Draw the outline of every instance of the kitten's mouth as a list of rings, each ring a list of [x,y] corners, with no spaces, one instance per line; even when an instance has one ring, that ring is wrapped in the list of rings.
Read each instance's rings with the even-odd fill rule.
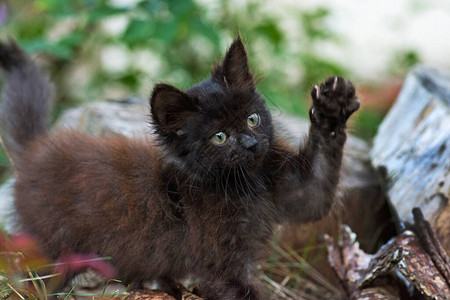
[[[230,163],[232,167],[234,167],[247,166],[251,164],[252,160],[244,156],[236,154],[234,154],[230,159]]]
[[[260,153],[250,153],[246,155],[233,154],[230,159],[230,164],[234,167],[242,166],[249,167],[253,168],[258,166],[262,163],[263,159],[262,159],[264,155]]]
[[[264,139],[250,149],[242,149],[239,151],[233,151],[229,157],[228,163],[233,167],[249,167],[251,168],[260,166],[263,163],[265,155],[267,152],[267,148],[268,140]]]

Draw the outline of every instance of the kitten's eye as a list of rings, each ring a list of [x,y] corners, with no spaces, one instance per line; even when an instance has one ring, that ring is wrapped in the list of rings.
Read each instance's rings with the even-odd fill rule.
[[[256,127],[260,125],[260,118],[258,114],[256,113],[254,113],[249,116],[248,115],[247,122],[248,126],[252,128]]]
[[[221,145],[225,143],[227,139],[227,135],[223,132],[217,132],[219,133],[215,133],[211,138],[211,140],[214,144],[218,145]]]

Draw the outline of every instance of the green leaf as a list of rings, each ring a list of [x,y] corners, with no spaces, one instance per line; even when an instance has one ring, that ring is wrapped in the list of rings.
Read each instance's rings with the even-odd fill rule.
[[[85,41],[86,37],[86,34],[82,32],[73,32],[64,36],[59,42],[60,45],[64,45],[64,46],[72,48],[81,44]]]
[[[42,53],[42,52],[50,54],[63,59],[69,59],[72,54],[72,49],[66,45],[60,44],[56,44],[43,39],[34,39],[32,40],[26,40],[19,42],[20,46],[28,52],[35,53]]]
[[[403,77],[410,69],[422,61],[419,54],[416,50],[412,49],[403,49],[405,50],[397,51],[393,56],[389,65],[389,71],[396,76]]]
[[[350,73],[344,67],[334,62],[321,58],[309,53],[305,53],[301,55],[301,61],[303,65],[305,75],[304,82],[307,86],[311,86],[320,82],[329,76],[340,75],[346,77]]]
[[[9,159],[5,152],[4,151],[2,147],[0,147],[0,166],[5,166],[9,165]]]
[[[190,26],[193,31],[197,32],[205,37],[210,41],[212,42],[214,46],[217,50],[220,45],[220,37],[218,33],[218,30],[211,24],[207,24],[199,18],[194,18],[190,20]]]
[[[267,37],[271,42],[277,46],[283,39],[283,35],[282,33],[276,24],[272,21],[269,21],[257,27],[256,30],[261,34]]]
[[[77,14],[77,11],[74,10],[72,6],[72,2],[71,1],[49,0],[38,0],[34,3],[39,9],[47,13],[51,13],[53,17],[58,16],[68,16]]]
[[[165,1],[157,0],[144,0],[139,3],[137,7],[139,9],[151,14],[158,13],[162,11],[165,7]]]
[[[128,9],[126,8],[118,8],[106,6],[101,6],[101,7],[91,10],[88,14],[88,18],[90,22],[93,22],[101,20],[105,18],[120,14],[122,14],[128,11]]]
[[[326,8],[320,7],[315,10],[311,12],[301,12],[301,18],[302,26],[306,36],[311,40],[320,39],[328,39],[333,37],[332,31],[328,27],[326,23],[326,19],[330,16],[330,11]]]
[[[147,42],[151,38],[154,31],[154,25],[150,21],[144,20],[132,20],[128,25],[121,39],[129,44],[134,44],[143,42]]]
[[[134,90],[135,89],[138,87],[140,81],[139,80],[142,75],[138,72],[133,72],[131,71],[118,78],[119,83],[120,82],[129,88]]]
[[[155,23],[155,25],[154,38],[167,43],[171,42],[175,37],[176,37],[177,33],[183,32],[182,28],[180,27],[184,24],[180,24],[175,20],[167,22]]]
[[[181,0],[167,0],[168,6],[169,4],[169,9],[173,14],[175,18],[178,18],[188,14],[189,12],[193,11],[195,7],[193,1],[191,0],[185,0],[179,1]]]
[[[374,110],[361,110],[356,114],[354,122],[355,122],[354,127],[356,132],[358,136],[364,139],[369,140],[375,136],[380,123],[381,123],[385,115],[385,112]]]

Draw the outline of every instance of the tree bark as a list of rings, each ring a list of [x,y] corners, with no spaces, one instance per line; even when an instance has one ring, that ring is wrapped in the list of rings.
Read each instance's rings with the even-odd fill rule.
[[[383,121],[375,138],[371,156],[374,165],[379,172],[385,184],[385,189],[393,208],[398,216],[400,228],[405,223],[413,223],[413,217],[410,210],[415,207],[420,207],[433,228],[447,253],[450,252],[450,158],[450,73],[422,67],[418,67],[409,74],[396,103]]]
[[[373,255],[367,254],[359,248],[359,244],[356,240],[356,236],[347,225],[342,227],[338,243],[330,236],[326,234],[325,239],[328,248],[329,260],[349,298],[354,299],[414,299],[407,292],[402,280],[412,285],[422,294],[432,299],[450,299],[450,287],[448,275],[448,256],[439,250],[441,246],[438,240],[433,240],[434,232],[426,229],[427,225],[419,209],[415,209],[415,226],[417,233],[406,231],[392,239]],[[434,245],[431,249],[427,243]]]

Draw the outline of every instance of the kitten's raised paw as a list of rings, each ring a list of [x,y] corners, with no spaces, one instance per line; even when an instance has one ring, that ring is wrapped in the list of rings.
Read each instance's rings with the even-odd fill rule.
[[[314,86],[311,93],[313,104],[310,110],[310,117],[312,122],[316,124],[321,125],[325,128],[332,130],[337,127],[343,127],[352,113],[359,109],[360,104],[359,100],[355,95],[355,89],[352,83],[339,76],[335,77],[330,77],[318,86]]]

